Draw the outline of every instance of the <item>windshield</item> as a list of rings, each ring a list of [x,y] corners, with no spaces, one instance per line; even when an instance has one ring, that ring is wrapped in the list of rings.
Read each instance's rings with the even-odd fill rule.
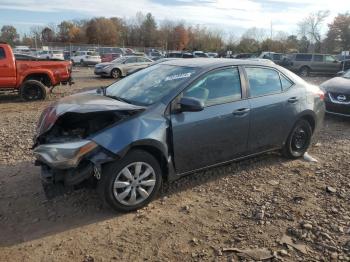
[[[350,78],[350,70],[349,70],[345,72],[343,76],[345,78]]]
[[[200,57],[207,57],[206,54],[199,52],[194,54],[197,56]]]
[[[120,57],[111,61],[113,63],[122,63],[123,62],[128,58],[124,57]]]
[[[53,54],[62,54],[62,51],[52,51]]]
[[[137,105],[149,105],[159,101],[164,97],[177,88],[196,73],[197,69],[192,67],[184,67],[160,64],[158,64],[147,68],[125,78],[109,86],[106,91],[107,96],[115,97]]]

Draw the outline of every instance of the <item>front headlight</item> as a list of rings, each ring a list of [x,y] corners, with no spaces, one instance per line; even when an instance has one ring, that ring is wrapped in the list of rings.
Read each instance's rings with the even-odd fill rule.
[[[64,169],[75,167],[79,164],[79,162],[83,156],[95,149],[98,145],[94,142],[89,140],[81,140],[83,141],[65,143],[55,144],[47,144],[41,145],[35,148],[34,151],[35,156],[41,161],[52,167]]]

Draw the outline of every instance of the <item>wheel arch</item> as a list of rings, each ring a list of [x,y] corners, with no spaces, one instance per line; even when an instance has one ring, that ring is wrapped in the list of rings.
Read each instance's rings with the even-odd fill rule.
[[[158,162],[161,168],[162,174],[164,180],[168,180],[169,170],[169,164],[167,160],[167,151],[163,146],[159,144],[161,142],[155,141],[150,141],[146,140],[148,141],[140,141],[137,143],[131,145],[120,153],[120,157],[124,157],[127,153],[133,150],[142,150],[147,152],[151,154]]]
[[[314,112],[310,110],[308,110],[302,113],[297,117],[296,122],[299,120],[305,120],[310,124],[312,128],[312,132],[314,132],[316,127],[316,116]]]
[[[54,81],[53,76],[47,72],[37,72],[28,74],[26,76],[25,75],[22,81],[22,85],[25,81],[32,80],[36,80],[42,83],[47,87],[51,87],[53,85]]]

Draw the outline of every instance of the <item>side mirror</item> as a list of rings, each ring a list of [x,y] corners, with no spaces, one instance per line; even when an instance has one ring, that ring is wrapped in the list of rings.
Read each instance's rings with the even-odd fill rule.
[[[182,97],[179,102],[181,112],[196,112],[201,111],[204,109],[204,105],[203,101],[197,100],[199,99],[188,97]]]

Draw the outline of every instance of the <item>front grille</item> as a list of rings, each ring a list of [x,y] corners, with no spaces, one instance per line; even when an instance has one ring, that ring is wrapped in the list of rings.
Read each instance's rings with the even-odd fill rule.
[[[332,92],[330,92],[328,93],[330,97],[332,102],[341,103],[350,103],[350,94],[338,93]]]
[[[336,104],[328,102],[326,102],[326,110],[329,112],[337,113],[342,114],[349,115],[350,117],[350,105],[340,104]]]

